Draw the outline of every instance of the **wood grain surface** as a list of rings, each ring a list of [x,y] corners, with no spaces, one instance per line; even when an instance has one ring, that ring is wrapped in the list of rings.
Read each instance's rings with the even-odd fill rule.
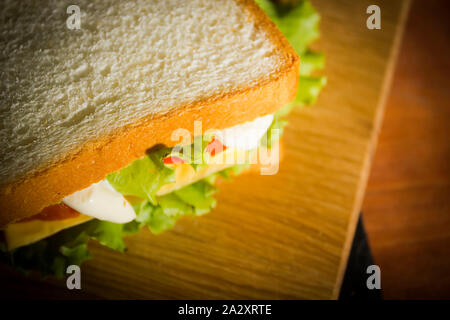
[[[82,290],[75,293],[64,289],[65,284],[51,279],[43,282],[33,278],[27,279],[2,266],[0,279],[2,295],[25,297],[42,297],[161,298],[245,298],[324,299],[337,298],[363,196],[372,156],[381,122],[384,101],[407,8],[407,1],[377,1],[382,11],[382,30],[370,30],[366,28],[366,9],[373,1],[334,0],[330,1],[312,1],[321,15],[321,40],[313,47],[326,53],[327,59],[325,74],[328,78],[328,83],[315,107],[294,110],[284,137],[285,155],[278,174],[273,176],[250,174],[241,176],[230,182],[221,182],[217,208],[211,213],[200,218],[186,218],[181,220],[172,231],[156,236],[145,230],[138,235],[127,239],[128,250],[126,254],[115,253],[92,242],[91,246],[95,258],[82,266]]]

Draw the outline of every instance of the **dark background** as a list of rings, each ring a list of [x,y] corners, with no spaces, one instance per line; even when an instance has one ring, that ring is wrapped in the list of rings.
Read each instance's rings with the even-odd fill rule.
[[[387,106],[362,210],[365,226],[375,263],[380,266],[383,295],[385,299],[450,298],[450,91],[449,85],[450,65],[450,1],[416,1],[412,3],[403,39]]]

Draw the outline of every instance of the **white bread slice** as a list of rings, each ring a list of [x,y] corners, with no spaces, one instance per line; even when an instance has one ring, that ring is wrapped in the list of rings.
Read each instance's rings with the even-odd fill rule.
[[[157,144],[174,145],[179,141],[171,141],[172,130],[185,127],[193,133],[194,120],[202,120],[203,130],[226,128],[275,111],[293,99],[296,91],[299,59],[287,41],[252,0],[219,0],[97,1],[77,1],[81,11],[81,30],[70,30],[66,26],[68,1],[20,1],[1,1],[0,27],[2,46],[0,65],[2,80],[0,119],[0,226],[37,213],[47,206],[57,203],[65,196],[86,187],[144,155],[147,149]]]

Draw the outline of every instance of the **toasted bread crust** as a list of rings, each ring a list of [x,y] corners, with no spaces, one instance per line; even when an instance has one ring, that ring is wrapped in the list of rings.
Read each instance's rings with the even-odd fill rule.
[[[165,114],[145,117],[136,123],[123,127],[108,135],[89,142],[59,160],[0,189],[0,226],[37,214],[46,207],[60,202],[64,197],[103,179],[108,174],[126,166],[135,160],[144,156],[149,148],[158,144],[172,146],[179,142],[171,140],[171,133],[179,127],[194,132],[194,121],[202,121],[203,132],[209,129],[221,129],[254,119],[259,116],[273,113],[294,99],[297,87],[299,67],[299,58],[284,36],[254,2],[249,0],[237,0],[250,12],[249,16],[258,28],[263,29],[276,47],[283,62],[278,72],[269,78],[261,79],[255,86],[242,88],[229,93],[219,94],[175,109]]]

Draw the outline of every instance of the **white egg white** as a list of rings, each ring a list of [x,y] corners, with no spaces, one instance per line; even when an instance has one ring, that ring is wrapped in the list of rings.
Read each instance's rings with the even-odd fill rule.
[[[61,201],[66,204],[66,205],[83,214],[89,216],[102,220],[105,220],[116,223],[125,223],[134,220],[136,216],[135,212],[131,205],[127,202],[123,195],[115,190],[106,180],[104,180],[93,184],[87,188],[74,193],[66,197]]]

